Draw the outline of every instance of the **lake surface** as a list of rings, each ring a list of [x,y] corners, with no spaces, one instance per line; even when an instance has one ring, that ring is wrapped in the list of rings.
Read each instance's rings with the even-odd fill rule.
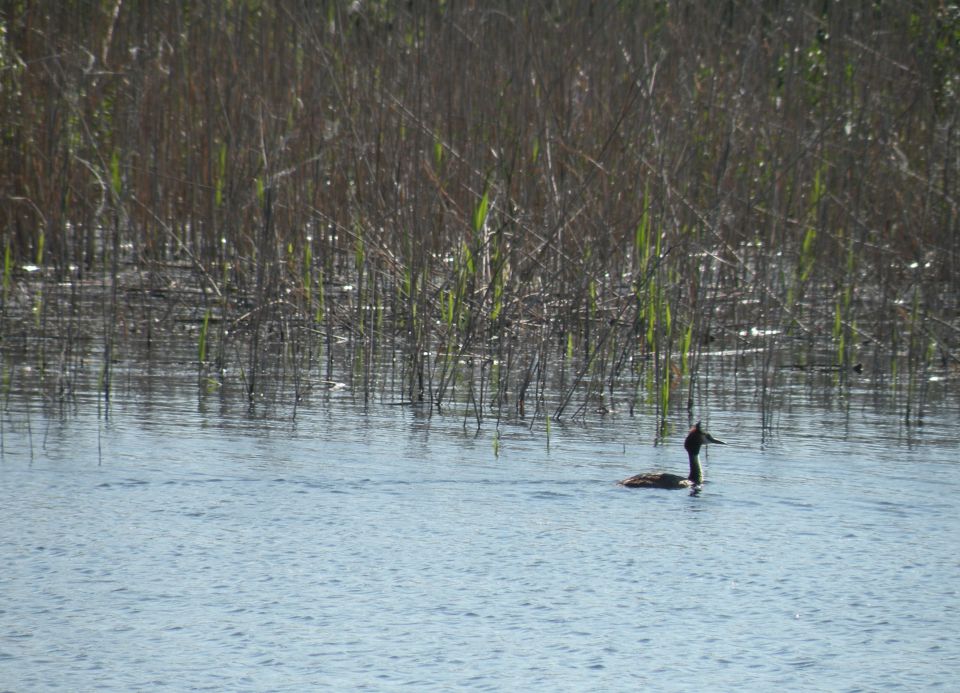
[[[704,493],[622,489],[615,480],[651,468],[685,471],[684,421],[662,446],[651,446],[649,420],[618,413],[577,424],[553,425],[549,442],[541,424],[504,424],[477,432],[459,414],[441,416],[413,407],[357,404],[347,390],[303,403],[292,417],[259,418],[180,391],[139,388],[115,399],[106,418],[93,400],[80,400],[59,411],[33,397],[13,392],[2,415],[0,625],[0,691],[232,690],[237,691],[370,690],[833,690],[954,690],[960,675],[960,514],[955,407],[945,406],[920,429],[905,429],[894,414],[800,403],[778,412],[776,430],[761,443],[758,413],[743,405],[709,411],[709,429],[731,445],[709,448]]]

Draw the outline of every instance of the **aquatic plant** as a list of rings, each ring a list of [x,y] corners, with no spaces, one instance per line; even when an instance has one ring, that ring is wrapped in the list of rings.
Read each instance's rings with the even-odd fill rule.
[[[706,404],[709,378],[749,374],[764,413],[776,410],[785,366],[832,367],[839,388],[869,347],[865,377],[891,380],[889,391],[912,423],[924,409],[928,377],[958,364],[959,232],[956,43],[960,21],[950,7],[805,3],[763,10],[741,2],[696,5],[611,3],[583,12],[575,2],[525,8],[502,1],[478,5],[332,2],[315,4],[123,5],[110,12],[96,4],[50,8],[26,2],[8,10],[0,50],[0,108],[4,112],[0,167],[9,203],[4,205],[3,348],[17,328],[42,337],[28,343],[38,363],[56,362],[63,391],[95,342],[105,399],[110,399],[113,366],[139,333],[152,341],[190,324],[190,351],[226,390],[234,378],[254,406],[290,385],[296,402],[319,383],[337,381],[338,358],[356,395],[469,412],[471,420],[517,416],[546,422],[641,409],[665,426],[669,419]]]

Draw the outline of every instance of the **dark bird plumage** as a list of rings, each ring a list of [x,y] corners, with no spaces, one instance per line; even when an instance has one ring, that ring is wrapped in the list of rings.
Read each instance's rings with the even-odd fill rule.
[[[701,429],[701,423],[697,422],[695,426],[691,428],[684,442],[684,446],[687,452],[689,460],[689,475],[685,477],[675,474],[659,472],[637,474],[617,482],[623,486],[633,488],[651,488],[678,489],[698,487],[703,483],[703,473],[699,458],[699,453],[702,446],[708,443],[727,444]]]

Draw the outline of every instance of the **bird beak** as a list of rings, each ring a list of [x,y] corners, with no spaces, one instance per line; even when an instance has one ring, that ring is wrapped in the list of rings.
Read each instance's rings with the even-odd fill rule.
[[[726,445],[727,444],[723,441],[713,437],[710,433],[705,433],[705,438],[709,443],[720,444]]]

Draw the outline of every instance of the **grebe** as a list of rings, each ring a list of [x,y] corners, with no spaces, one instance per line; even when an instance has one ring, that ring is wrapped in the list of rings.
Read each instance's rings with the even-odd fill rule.
[[[699,453],[702,446],[707,443],[727,444],[701,429],[701,423],[697,422],[695,426],[691,428],[684,442],[684,446],[688,454],[690,468],[688,477],[667,473],[644,473],[635,475],[618,482],[622,486],[634,488],[644,487],[670,489],[680,489],[700,486],[703,482],[703,473],[699,458]]]

